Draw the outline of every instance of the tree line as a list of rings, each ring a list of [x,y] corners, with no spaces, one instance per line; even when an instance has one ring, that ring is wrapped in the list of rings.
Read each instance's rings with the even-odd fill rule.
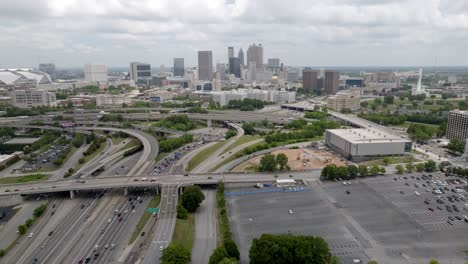
[[[258,170],[264,172],[272,172],[277,170],[279,165],[279,170],[287,169],[288,170],[290,169],[288,165],[288,158],[286,154],[282,153],[277,154],[277,155],[269,153],[267,153],[261,157],[259,167],[258,165]]]
[[[300,127],[299,127],[297,122],[294,123],[294,127],[301,130],[296,131],[286,132],[279,132],[271,134],[265,137],[265,142],[269,143],[278,142],[291,142],[289,141],[299,142],[316,137],[323,135],[326,129],[332,129],[339,128],[340,124],[336,122],[332,121],[323,120],[319,120],[311,123],[307,123]]]
[[[164,127],[175,130],[182,131],[187,131],[192,129],[196,126],[190,120],[187,115],[174,115],[167,117],[151,125],[159,127]]]
[[[380,175],[385,173],[386,171],[384,167],[380,167],[376,165],[372,166],[360,165],[358,166],[354,165],[342,166],[338,166],[334,164],[329,164],[322,169],[321,174],[321,178],[327,180],[334,180],[339,178],[344,179],[352,179],[358,177],[363,177]]]
[[[184,135],[177,138],[169,138],[159,141],[159,145],[161,152],[169,152],[193,141],[193,135],[189,134]]]

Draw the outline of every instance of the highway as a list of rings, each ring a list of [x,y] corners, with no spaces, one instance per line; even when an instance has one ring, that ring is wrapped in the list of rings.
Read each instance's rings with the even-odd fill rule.
[[[217,246],[218,242],[218,230],[217,217],[216,194],[216,190],[207,190],[209,191],[204,191],[205,199],[195,213],[195,234],[194,245],[192,251],[192,263],[209,263],[209,258]]]
[[[168,184],[163,186],[161,194],[160,213],[159,212],[156,228],[153,234],[149,234],[152,236],[152,240],[147,250],[144,258],[142,264],[151,264],[158,263],[162,253],[161,247],[166,248],[169,244],[171,242],[175,226],[176,220],[177,210],[176,210],[178,198],[177,192],[178,192],[178,184]]]
[[[218,164],[222,162],[224,157],[225,156],[221,155],[227,148],[233,144],[244,135],[244,131],[241,126],[232,123],[228,123],[229,126],[235,128],[237,131],[237,135],[227,140],[229,141],[229,142],[225,144],[220,148],[214,152],[211,156],[207,158],[202,162],[195,168],[193,170],[194,173],[199,173],[208,172]]]

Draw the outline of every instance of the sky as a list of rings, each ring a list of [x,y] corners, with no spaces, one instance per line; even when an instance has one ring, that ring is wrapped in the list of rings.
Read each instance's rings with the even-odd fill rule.
[[[213,64],[227,62],[227,46],[234,46],[236,55],[241,46],[245,54],[249,44],[260,43],[264,46],[264,58],[280,58],[285,65],[302,66],[468,66],[468,0],[462,0],[0,0],[0,68],[27,67],[37,67],[39,62],[54,62],[57,67],[80,67],[87,63],[101,63],[110,66],[126,66],[132,61],[150,62],[154,68],[163,64],[171,68],[174,57],[184,57],[186,66],[197,66],[197,50],[213,50]]]

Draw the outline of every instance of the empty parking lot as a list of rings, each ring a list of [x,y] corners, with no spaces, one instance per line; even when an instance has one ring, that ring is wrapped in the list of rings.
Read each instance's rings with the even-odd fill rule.
[[[252,240],[264,233],[288,233],[321,236],[327,240],[333,253],[341,258],[343,263],[350,263],[357,258],[366,261],[370,258],[377,259],[381,263],[428,263],[431,258],[438,258],[443,263],[463,263],[467,258],[463,251],[468,249],[468,224],[463,220],[463,215],[468,215],[468,211],[464,211],[462,200],[450,202],[447,197],[457,194],[450,190],[457,186],[448,181],[448,186],[440,186],[422,179],[420,174],[409,175],[393,177],[389,176],[350,181],[352,185],[344,185],[340,182],[328,182],[311,186],[311,191],[295,193],[262,193],[227,197],[231,224],[242,255],[242,263],[248,263],[248,253]],[[442,194],[433,194],[433,188],[445,188],[450,189]],[[461,210],[450,212],[445,208],[455,205]],[[437,202],[439,198],[443,204]],[[423,182],[427,188],[422,187]],[[462,183],[456,187],[462,187]],[[437,209],[438,205],[442,210]]]

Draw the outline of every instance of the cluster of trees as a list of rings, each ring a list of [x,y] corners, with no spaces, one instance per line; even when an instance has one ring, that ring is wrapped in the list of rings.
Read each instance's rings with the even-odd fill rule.
[[[194,100],[188,100],[188,101],[170,102],[165,102],[161,103],[161,107],[170,108],[179,108],[196,107],[200,107],[202,104],[202,102],[192,101]]]
[[[225,139],[228,139],[237,135],[237,131],[232,129],[229,129],[225,134]]]
[[[323,135],[326,129],[334,129],[340,127],[339,123],[332,121],[323,120],[319,120],[306,125],[302,127],[301,131],[287,132],[280,132],[271,134],[265,137],[265,142],[269,143],[276,142],[288,142],[292,141],[299,142],[319,136]]]
[[[418,172],[424,172],[422,171],[430,172],[434,172],[437,168],[436,163],[431,160],[427,160],[429,161],[423,163],[419,163],[415,165],[411,162],[405,164],[405,166],[399,164],[395,166],[395,171],[396,169],[397,174],[402,174],[406,172],[410,173],[416,170]]]
[[[425,142],[429,140],[438,133],[438,128],[421,124],[410,124],[410,125],[407,130],[408,133],[411,139],[416,141],[419,142]]]
[[[99,120],[99,121],[106,122],[124,122],[125,120],[121,114],[104,114]]]
[[[139,144],[129,149],[124,152],[123,156],[126,157],[130,156],[142,150],[143,150],[144,147],[143,146],[140,142]]]
[[[187,112],[190,113],[208,113],[208,111],[207,110],[202,108],[198,106],[194,107],[189,108]]]
[[[304,115],[305,118],[314,119],[322,119],[327,117],[328,115],[328,114],[324,112],[315,111],[313,112],[306,112]]]
[[[159,145],[161,152],[170,152],[170,151],[178,148],[193,141],[193,135],[189,134],[184,135],[177,138],[170,138],[159,141]]]
[[[321,174],[321,178],[327,180],[333,180],[338,178],[347,179],[352,179],[358,177],[376,176],[377,175],[384,174],[386,171],[384,167],[380,167],[376,165],[369,167],[365,165],[354,166],[356,165],[341,166],[337,166],[334,164],[330,164],[322,169]]]
[[[44,114],[47,112],[53,112],[64,109],[62,109],[58,107],[53,107],[43,106],[33,107],[29,109],[17,108],[18,107],[6,106],[8,107],[4,107],[0,108],[0,110],[6,111],[6,112],[5,116],[9,117],[22,116],[35,116]]]
[[[273,123],[267,120],[263,120],[261,121],[244,123],[242,127],[244,129],[244,133],[247,135],[250,135],[259,134],[256,130],[255,128],[263,128],[272,129],[276,126]]]
[[[272,172],[277,170],[279,165],[279,169],[281,170],[285,169],[285,168],[289,170],[289,166],[287,165],[288,161],[288,159],[287,155],[283,153],[279,153],[278,155],[270,154],[272,153],[268,153],[261,157],[261,159],[258,168],[259,171]]]
[[[401,125],[406,121],[420,123],[430,124],[434,124],[439,125],[446,121],[446,118],[429,114],[418,114],[420,113],[412,114],[404,114],[400,115],[396,114],[390,115],[382,113],[359,113],[359,117],[366,119],[379,124],[386,125]]]
[[[225,107],[225,108],[232,109],[238,109],[242,111],[252,111],[256,109],[260,109],[264,108],[265,102],[257,99],[252,99],[246,98],[242,100],[231,100]]]
[[[325,240],[320,237],[306,236],[280,235],[264,234],[259,238],[254,239],[249,252],[250,263],[253,264],[288,263],[303,263],[326,264],[338,263],[338,259],[333,257]]]
[[[300,129],[304,128],[307,124],[308,122],[305,120],[301,118],[300,118],[292,121],[287,124],[284,125],[284,128],[289,129]]]
[[[465,142],[464,140],[456,139],[451,139],[447,147],[451,152],[456,154],[460,154],[464,152]]]
[[[450,174],[459,175],[457,176],[468,178],[468,168],[456,167],[447,167],[446,170],[447,173]]]
[[[45,145],[48,145],[60,137],[60,133],[56,131],[46,131],[40,138],[40,139],[33,143],[30,147],[28,146],[27,145],[24,149],[24,153],[27,154],[39,149]]]
[[[238,158],[247,155],[263,150],[276,147],[278,145],[275,143],[270,144],[266,143],[258,143],[243,149],[241,153],[236,154],[236,158]]]
[[[187,131],[192,129],[195,127],[193,123],[190,120],[187,115],[173,115],[159,121],[153,124],[153,126],[164,127],[180,131]]]
[[[164,251],[161,257],[161,264],[186,264],[190,263],[191,259],[191,252],[186,249],[182,246],[177,244],[170,244]]]
[[[88,136],[87,141],[90,140],[90,145],[87,150],[83,152],[83,156],[87,156],[90,155],[99,149],[101,146],[106,140],[105,138],[97,136],[94,135],[96,134],[91,133],[89,137]]]
[[[13,128],[7,127],[0,127],[0,138],[9,137],[14,137],[15,135]]]
[[[218,218],[220,227],[220,231],[222,239],[222,243],[217,247],[210,257],[209,264],[231,264],[237,263],[240,258],[240,253],[237,246],[232,237],[232,233],[230,229],[229,221],[228,219],[224,193],[225,187],[223,182],[219,182],[217,190],[217,202]]]
[[[72,148],[67,148],[54,160],[53,164],[57,166],[61,166],[64,162],[68,154],[70,153],[71,149]]]
[[[190,186],[185,188],[182,197],[182,206],[189,212],[195,212],[198,207],[199,207],[201,203],[205,198],[205,197],[199,186]]]

